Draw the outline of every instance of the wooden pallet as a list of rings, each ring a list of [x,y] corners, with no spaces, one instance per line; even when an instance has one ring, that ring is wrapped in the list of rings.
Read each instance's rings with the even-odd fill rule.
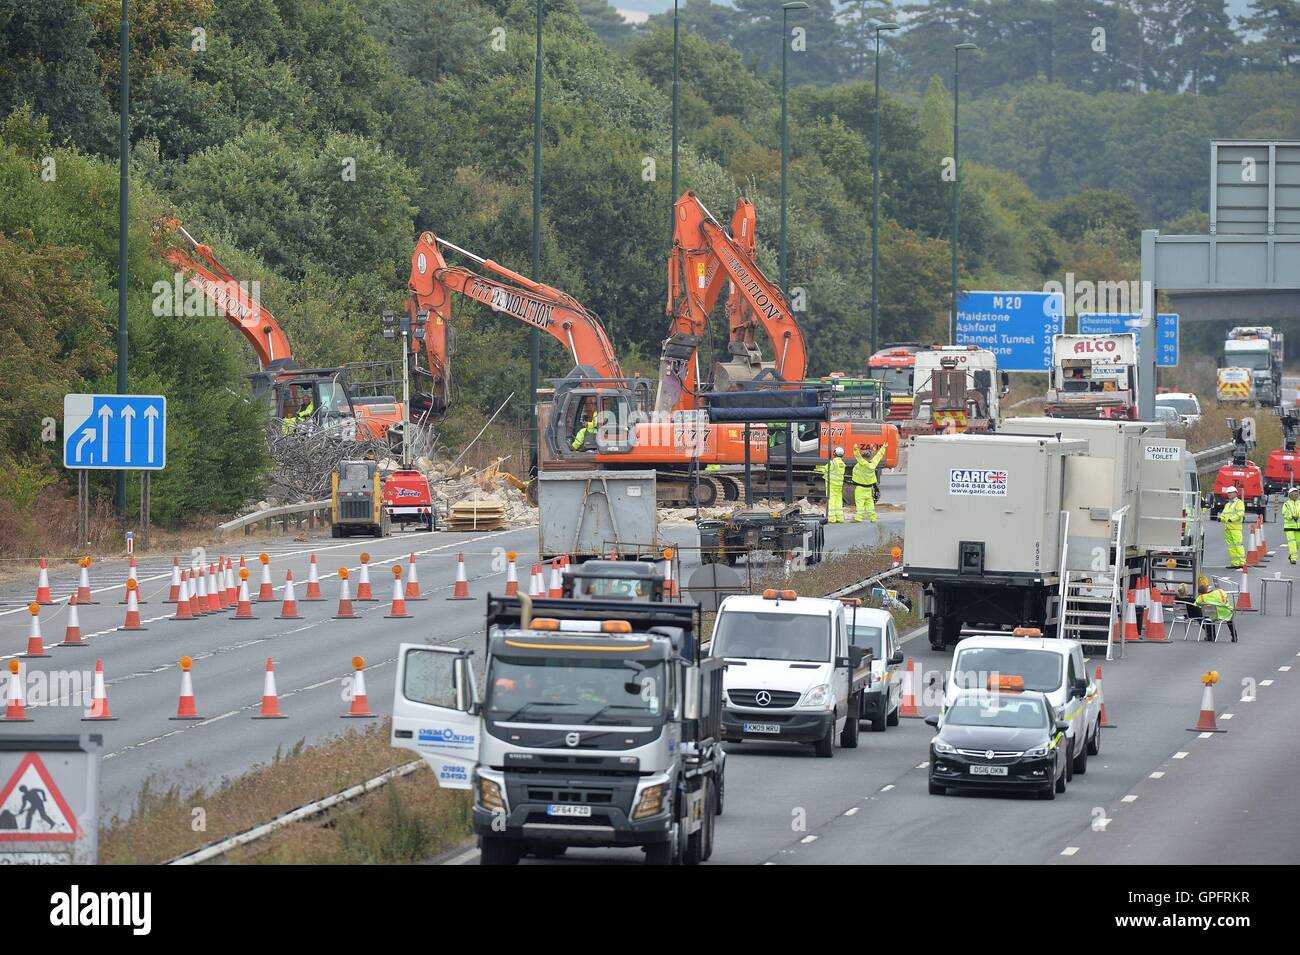
[[[500,530],[506,526],[506,507],[504,502],[497,498],[486,497],[460,501],[450,506],[445,526],[452,530]]]

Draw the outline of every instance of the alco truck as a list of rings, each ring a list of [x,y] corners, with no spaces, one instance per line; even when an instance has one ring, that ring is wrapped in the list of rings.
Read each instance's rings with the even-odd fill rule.
[[[485,686],[481,700],[469,649],[445,645],[403,644],[399,650],[390,745],[416,752],[430,765],[440,788],[472,790],[472,823],[485,864],[516,864],[525,853],[553,858],[571,846],[643,848],[647,864],[699,864],[712,853],[715,816],[723,810],[725,755],[721,746],[723,661],[700,657],[698,607],[688,604],[600,599],[503,598],[488,596]]]
[[[1056,335],[1053,341],[1053,363],[1050,390],[1044,405],[1044,414],[1053,418],[1137,419],[1137,367],[1136,336],[1130,332],[1111,335]]]

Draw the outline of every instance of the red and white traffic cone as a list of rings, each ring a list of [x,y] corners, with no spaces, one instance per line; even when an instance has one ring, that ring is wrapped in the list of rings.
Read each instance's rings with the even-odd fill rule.
[[[176,610],[171,620],[194,620],[194,615],[191,608],[189,585],[190,577],[182,573],[180,589],[176,603]]]
[[[563,595],[562,577],[559,567],[559,560],[554,558],[551,562],[550,584],[546,596],[553,599],[560,599]]]
[[[127,579],[127,606],[124,624],[117,629],[124,631],[142,631],[150,629],[142,625],[138,601],[138,585],[135,579]]]
[[[86,716],[81,717],[81,721],[113,721],[118,719],[111,715],[106,691],[102,660],[97,658],[93,686],[91,705]]]
[[[7,664],[10,675],[8,684],[5,722],[32,722],[33,720],[26,716],[23,685],[21,674],[21,665],[18,659],[10,659]]]
[[[404,618],[410,616],[406,608],[404,593],[402,585],[402,569],[399,563],[392,566],[393,580],[393,593],[390,611],[384,618]]]
[[[92,558],[85,556],[79,561],[80,570],[78,590],[76,595],[78,604],[82,606],[97,604],[92,595],[89,578],[89,568],[92,563]]]
[[[197,712],[192,682],[191,671],[193,660],[188,656],[183,656],[178,662],[182,675],[181,688],[176,716],[170,717],[171,720],[198,720],[203,718]]]
[[[182,578],[179,566],[178,558],[173,557],[172,573],[167,602],[175,604],[179,601],[182,587]]]
[[[1224,729],[1217,727],[1212,688],[1218,681],[1219,675],[1217,671],[1209,671],[1201,677],[1204,686],[1199,716],[1196,725],[1188,729],[1197,732],[1227,732]]]
[[[505,590],[504,595],[507,597],[517,597],[519,588],[516,565],[517,553],[510,550],[507,554],[507,564]]]
[[[229,609],[231,605],[227,597],[226,559],[223,554],[216,563],[213,578],[217,584],[213,587],[219,611]]]
[[[376,600],[373,594],[371,582],[368,569],[369,553],[362,552],[360,556],[360,565],[358,577],[357,590],[355,601],[360,602],[372,602]]]
[[[237,607],[238,601],[238,588],[235,575],[233,561],[227,557],[222,581],[225,588],[225,598],[227,607]]]
[[[375,718],[376,714],[372,714],[369,710],[364,678],[365,661],[361,656],[355,656],[351,662],[354,669],[350,691],[350,704],[348,712],[341,714],[341,718]]]
[[[196,585],[191,592],[192,599],[191,606],[192,612],[197,616],[202,616],[208,614],[207,587],[206,570],[200,566],[191,570]]]
[[[276,619],[301,619],[297,606],[293,576],[291,569],[286,572],[286,578],[281,609]]]
[[[916,676],[913,656],[909,656],[904,677],[904,686],[899,708],[899,717],[904,718],[921,718],[916,701]]]
[[[421,601],[426,599],[421,593],[418,578],[418,569],[414,553],[410,553],[408,564],[407,579],[405,593],[405,599],[409,601]]]
[[[41,558],[35,602],[40,605],[45,606],[53,605],[52,596],[49,581],[47,565],[45,558]]]
[[[318,574],[316,555],[313,552],[310,557],[309,570],[309,575],[306,588],[306,594],[304,600],[308,602],[315,602],[324,600],[321,590]]]
[[[1253,610],[1251,599],[1249,577],[1247,567],[1241,569],[1240,587],[1235,606],[1235,610],[1240,611],[1247,610]]]
[[[340,583],[340,594],[337,611],[333,619],[358,619],[353,612],[352,600],[350,596],[349,577],[349,570],[345,567],[341,567],[338,572]]]
[[[40,604],[34,601],[28,608],[31,617],[27,649],[23,656],[30,658],[43,658],[48,656],[44,649],[43,640],[39,616]]]
[[[1130,591],[1131,599],[1135,607],[1145,608],[1149,606],[1150,598],[1150,589],[1145,576],[1139,576],[1136,581],[1134,589]]]
[[[540,563],[535,562],[530,566],[529,596],[533,598],[544,596],[545,590],[544,584],[540,580],[541,574],[540,567]]]
[[[1131,589],[1128,593],[1128,599],[1125,606],[1123,638],[1125,642],[1140,642],[1141,638],[1138,628],[1136,616],[1136,595]]]
[[[260,712],[251,718],[255,719],[282,719],[287,718],[280,711],[275,683],[272,658],[268,657],[266,666],[261,707]]]
[[[680,597],[680,593],[677,582],[673,574],[673,568],[674,552],[672,548],[667,548],[663,551],[664,563],[664,599],[676,599]]]
[[[1259,564],[1261,560],[1261,544],[1260,546],[1261,533],[1258,522],[1252,527],[1250,540],[1251,546],[1247,554],[1247,566],[1255,566]]]
[[[142,597],[138,584],[138,578],[135,557],[132,555],[129,559],[126,587],[127,591],[131,589],[131,584],[134,583],[137,596],[137,604],[146,602]],[[128,597],[125,592],[123,598],[118,604],[124,605],[128,603]]]
[[[233,619],[242,620],[257,619],[252,611],[251,602],[248,586],[248,572],[246,568],[240,571],[240,587],[238,597],[237,611]]]
[[[259,554],[259,560],[262,565],[262,571],[258,597],[259,602],[269,602],[274,600],[272,583],[270,575],[269,564],[269,556],[265,553]]]
[[[209,613],[219,613],[224,609],[220,594],[224,591],[224,587],[218,576],[215,565],[209,564],[209,573],[210,586],[208,591],[206,608]]]
[[[457,574],[452,595],[447,598],[449,600],[467,600],[472,599],[469,591],[463,552],[458,554],[457,570]]]
[[[69,601],[69,613],[64,642],[55,645],[62,647],[80,647],[88,645],[83,639],[79,618],[78,609],[79,601],[77,596],[73,595]]]
[[[1158,599],[1158,595],[1153,594],[1153,598],[1149,603],[1143,629],[1143,642],[1168,643],[1172,642],[1167,632],[1164,617],[1164,604]]]
[[[1116,728],[1116,724],[1113,724],[1108,721],[1102,678],[1102,668],[1099,664],[1096,668],[1094,681],[1097,688],[1097,693],[1100,701],[1099,726],[1103,728]]]

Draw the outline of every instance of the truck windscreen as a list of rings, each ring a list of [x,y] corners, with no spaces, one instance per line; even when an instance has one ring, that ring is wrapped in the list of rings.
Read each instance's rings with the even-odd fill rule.
[[[1025,689],[1049,693],[1061,685],[1062,657],[1057,653],[1043,650],[985,647],[960,650],[956,661],[954,681],[958,687],[983,689],[991,676],[1012,675],[1023,677]]]
[[[488,674],[484,714],[491,720],[502,722],[645,725],[663,720],[665,705],[664,666],[657,662],[611,659],[493,657]]]
[[[910,393],[912,388],[914,369],[910,367],[880,367],[870,369],[870,377],[881,382],[884,388],[895,394]]]
[[[760,613],[727,610],[718,616],[712,640],[711,655],[717,657],[813,662],[829,661],[830,629],[828,616],[768,611]]]
[[[1225,367],[1233,367],[1246,368],[1252,370],[1266,370],[1270,367],[1271,357],[1268,351],[1255,352],[1229,351],[1224,356]]]

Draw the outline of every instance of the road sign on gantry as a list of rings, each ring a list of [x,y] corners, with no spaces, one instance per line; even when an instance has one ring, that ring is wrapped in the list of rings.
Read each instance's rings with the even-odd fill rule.
[[[162,470],[166,462],[166,400],[165,396],[145,395],[69,394],[64,399],[64,467],[75,469]]]
[[[964,294],[959,301],[955,326],[955,344],[976,345],[995,353],[999,370],[1033,372],[1051,369],[1053,337],[1064,332],[1064,298],[1062,293],[1023,291],[972,291]]]
[[[1135,313],[1078,313],[1078,334],[1089,335],[1110,335],[1127,332],[1135,332],[1138,348],[1142,349],[1143,329],[1136,324],[1140,319],[1140,315]],[[1158,367],[1176,367],[1179,362],[1179,315],[1175,313],[1159,313],[1157,317],[1157,338],[1156,363]]]

